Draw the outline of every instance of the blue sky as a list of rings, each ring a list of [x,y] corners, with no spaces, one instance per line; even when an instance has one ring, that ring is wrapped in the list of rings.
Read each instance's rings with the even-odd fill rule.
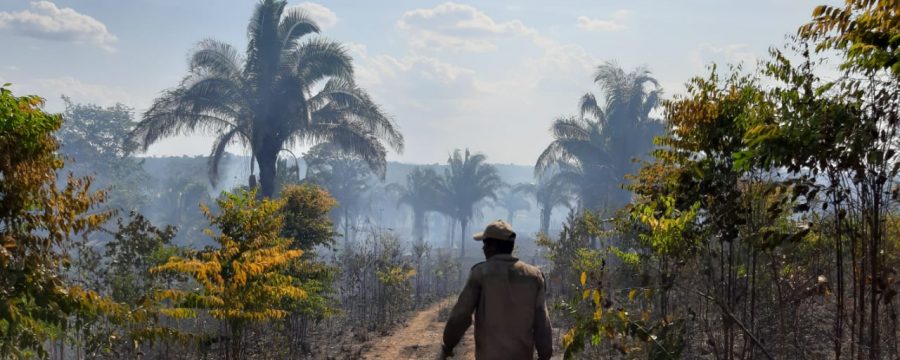
[[[531,165],[551,139],[547,128],[556,116],[575,114],[578,97],[595,89],[590,76],[597,65],[611,59],[627,69],[645,65],[657,76],[667,95],[678,94],[689,77],[704,73],[707,64],[744,62],[747,66],[767,57],[768,48],[785,44],[785,37],[810,18],[812,8],[826,0],[699,1],[519,1],[515,2],[373,1],[291,1],[289,5],[305,7],[325,28],[321,35],[344,43],[354,57],[358,82],[392,115],[404,133],[407,145],[404,154],[389,154],[389,160],[422,163],[442,163],[453,148],[468,148],[486,154],[491,162]],[[186,72],[186,57],[198,41],[212,37],[242,48],[246,45],[245,28],[255,2],[248,0],[59,0],[49,1],[3,0],[0,4],[0,43],[5,51],[0,58],[0,83],[13,82],[16,93],[35,93],[48,99],[48,110],[61,111],[60,95],[65,94],[77,101],[106,105],[121,102],[142,112],[159,92],[175,85]],[[150,148],[149,155],[208,154],[212,139],[179,137],[161,142]]]

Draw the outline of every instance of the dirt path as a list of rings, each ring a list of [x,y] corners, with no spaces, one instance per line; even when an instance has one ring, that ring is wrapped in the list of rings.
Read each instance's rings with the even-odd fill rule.
[[[445,319],[447,314],[455,299],[447,299],[432,306],[420,312],[409,321],[407,325],[389,336],[375,340],[373,346],[361,357],[365,359],[376,359],[395,360],[418,359],[429,360],[438,358]],[[456,354],[452,359],[474,360],[474,343],[471,326],[460,344],[454,349]]]

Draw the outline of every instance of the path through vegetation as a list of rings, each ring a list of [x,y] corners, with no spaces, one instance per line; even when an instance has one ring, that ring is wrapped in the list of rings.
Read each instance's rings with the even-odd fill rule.
[[[412,359],[438,359],[443,330],[447,315],[456,298],[452,298],[440,302],[418,313],[404,326],[389,336],[375,340],[373,346],[363,355],[362,359],[395,359],[399,360]],[[454,359],[461,359],[470,360],[474,359],[474,342],[471,327],[460,344],[456,347]]]

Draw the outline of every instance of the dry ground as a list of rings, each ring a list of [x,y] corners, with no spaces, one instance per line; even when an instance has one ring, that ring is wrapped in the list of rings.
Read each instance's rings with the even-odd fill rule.
[[[426,360],[437,359],[440,352],[440,344],[447,313],[454,303],[455,297],[437,303],[415,315],[406,325],[390,335],[372,341],[372,346],[362,355],[362,359],[407,360],[405,359]],[[454,349],[456,354],[452,359],[474,360],[474,342],[471,327],[460,344]]]

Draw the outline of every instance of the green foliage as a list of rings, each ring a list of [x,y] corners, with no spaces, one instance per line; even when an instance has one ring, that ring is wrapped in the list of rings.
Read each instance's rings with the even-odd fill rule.
[[[44,101],[36,96],[15,97],[6,87],[0,87],[0,352],[14,358],[45,357],[47,353],[43,347],[46,340],[63,328],[69,316],[78,313],[93,313],[105,311],[109,304],[94,293],[66,283],[61,271],[70,265],[67,251],[71,246],[71,236],[95,229],[110,216],[105,212],[92,212],[104,198],[104,192],[90,192],[91,179],[68,176],[61,189],[56,186],[57,172],[64,164],[57,154],[58,144],[52,135],[62,124],[62,116],[48,114],[41,110]]]
[[[336,313],[337,309],[331,296],[333,283],[338,270],[335,265],[318,261],[313,250],[319,246],[331,248],[334,243],[335,231],[328,214],[338,203],[321,187],[311,184],[300,185],[287,185],[282,192],[284,224],[281,231],[282,236],[291,240],[290,248],[304,251],[303,256],[290,262],[286,273],[294,277],[296,286],[304,290],[307,296],[300,299],[291,299],[287,302],[291,308],[292,314],[316,319],[320,319]]]
[[[353,318],[358,319],[359,326],[372,330],[387,330],[406,311],[413,305],[412,278],[417,275],[412,258],[408,256],[398,237],[391,232],[372,230],[365,238],[351,246],[341,249],[338,259],[341,271],[338,289],[346,298],[348,303],[345,307]],[[447,276],[456,276],[456,272]]]
[[[442,284],[439,293],[444,294],[451,292],[452,290],[451,284],[458,280],[458,275],[461,270],[461,265],[454,256],[450,250],[438,249],[434,257],[434,263],[433,270],[435,278]]]
[[[816,76],[812,55],[804,48],[802,63],[794,64],[782,52],[773,52],[773,59],[765,73],[779,82],[769,99],[779,111],[771,118],[760,121],[746,139],[751,145],[747,156],[755,156],[763,166],[786,168],[789,175],[790,190],[775,207],[791,206],[790,213],[826,220],[808,227],[794,239],[818,239],[804,242],[800,250],[809,251],[811,244],[831,245],[834,258],[835,300],[834,357],[842,358],[844,333],[850,333],[849,356],[880,358],[885,348],[882,332],[888,325],[880,320],[884,302],[878,300],[890,280],[885,266],[890,261],[884,254],[888,243],[885,222],[897,212],[897,188],[895,184],[900,166],[896,145],[900,135],[900,72],[898,49],[900,42],[900,16],[896,1],[847,1],[843,7],[821,6],[814,10],[814,19],[799,29],[801,38],[811,42],[817,51],[841,53],[844,76],[832,82],[824,82]],[[814,294],[830,293],[828,277],[820,274]],[[845,322],[845,310],[854,320]]]
[[[554,278],[562,274],[567,284],[564,299],[560,306],[570,324],[562,339],[566,360],[588,350],[587,346],[591,346],[591,356],[626,356],[630,358],[645,357],[651,359],[677,359],[683,348],[683,322],[670,317],[655,316],[649,304],[653,295],[652,289],[634,287],[621,292],[610,282],[607,264],[610,256],[622,256],[613,251],[586,248],[589,236],[607,236],[595,215],[588,213],[579,216],[570,216],[558,242],[542,241],[543,245],[549,247],[553,268],[551,273]],[[601,351],[608,348],[612,353]]]
[[[297,158],[279,158],[276,164],[276,177],[275,181],[276,189],[276,193],[279,197],[284,187],[289,185],[301,183],[302,181],[301,177],[299,159]],[[293,156],[292,152],[289,153]]]
[[[177,319],[197,316],[198,311],[205,310],[213,317],[224,321],[228,326],[231,336],[227,353],[229,357],[240,357],[243,351],[242,344],[243,331],[248,323],[285,318],[291,309],[285,306],[283,300],[301,300],[307,297],[307,293],[297,285],[298,280],[286,271],[288,265],[303,254],[302,250],[291,249],[291,240],[281,237],[283,201],[267,200],[257,200],[255,192],[242,191],[238,194],[225,194],[217,203],[221,210],[221,214],[213,214],[207,207],[202,208],[211,223],[220,233],[208,232],[218,244],[218,248],[208,249],[189,257],[172,256],[165,264],[150,269],[152,274],[169,272],[185,274],[200,285],[196,290],[170,289],[159,292],[159,297],[172,301],[172,306],[161,310],[163,314]]]
[[[151,269],[163,264],[170,258],[178,254],[180,250],[170,244],[176,233],[175,227],[169,226],[161,229],[154,226],[141,214],[132,212],[127,223],[122,218],[118,219],[116,232],[113,240],[107,243],[105,257],[109,263],[106,269],[106,279],[112,299],[118,302],[136,306],[144,300],[146,296],[162,288],[175,279],[149,273]]]
[[[356,155],[345,153],[338,147],[330,143],[324,143],[315,146],[303,156],[308,165],[306,177],[307,181],[322,186],[337,202],[337,206],[333,214],[337,222],[343,229],[343,235],[346,241],[354,240],[355,233],[351,231],[351,225],[357,218],[360,212],[364,207],[366,196],[372,186],[373,180],[372,173],[363,160]]]
[[[896,77],[900,77],[900,28],[900,24],[897,20],[900,16],[900,5],[894,0],[879,1],[867,0],[849,0],[842,6],[820,5],[813,10],[813,20],[799,29],[799,34],[806,39],[816,41],[816,51],[840,50],[845,56],[842,66],[845,70],[856,70],[866,73],[872,73],[882,70],[890,71]]]
[[[56,135],[61,145],[59,152],[71,161],[66,165],[66,169],[71,171],[77,176],[93,176],[95,187],[104,188],[107,195],[105,205],[111,208],[132,211],[148,202],[148,191],[146,184],[148,176],[137,159],[129,156],[131,150],[137,146],[128,139],[128,135],[134,125],[132,109],[120,104],[105,108],[91,104],[76,104],[64,96],[65,110],[63,116],[65,121]]]
[[[285,203],[282,209],[284,220],[284,225],[282,229],[282,236],[293,240],[291,248],[309,251],[318,246],[332,247],[335,235],[333,225],[328,215],[337,204],[335,200],[329,193],[319,186],[310,184],[302,185],[293,185],[285,187],[282,192],[282,198]]]
[[[106,312],[81,312],[70,318],[67,336],[72,338],[73,351],[76,355],[91,358],[118,357],[136,357],[147,349],[147,345],[163,340],[177,339],[180,334],[174,329],[159,322],[158,304],[152,294],[182,279],[168,274],[162,275],[149,273],[151,268],[165,263],[169,257],[179,253],[180,249],[170,245],[175,232],[174,228],[157,229],[140,214],[132,212],[127,220],[119,218],[114,237],[105,245],[106,251],[101,262],[101,255],[88,242],[76,242],[77,257],[73,259],[68,278],[87,288],[107,293],[115,303],[108,302]]]
[[[780,315],[800,311],[801,302],[786,304],[781,294],[787,286],[804,289],[792,296],[801,299],[822,295],[833,306],[834,358],[841,358],[845,355],[846,311],[852,311],[850,353],[854,357],[880,358],[879,291],[865,279],[883,278],[885,232],[881,224],[897,210],[894,182],[899,170],[896,147],[900,126],[896,59],[897,9],[894,1],[848,1],[843,7],[820,6],[815,10],[813,21],[799,29],[802,42],[798,47],[803,62],[795,64],[779,50],[772,50],[772,59],[758,76],[743,75],[738,68],[721,78],[714,67],[708,77],[692,79],[687,85],[687,94],[664,103],[670,131],[656,141],[661,147],[634,177],[630,188],[639,196],[628,210],[631,215],[630,232],[636,233],[643,266],[658,271],[659,299],[664,314],[669,310],[669,292],[694,296],[717,305],[724,320],[706,340],[711,352],[732,354],[738,336],[769,358],[791,356],[807,352],[801,345],[791,351],[759,341],[768,324],[754,324],[762,294],[780,294],[772,312]],[[822,51],[836,51],[843,56],[845,76],[834,82],[824,82],[815,75],[815,62],[807,47]],[[694,285],[677,281],[683,270],[698,271]],[[835,279],[835,300],[827,298],[832,293],[827,272]],[[846,294],[848,281],[853,284],[852,307]],[[734,290],[749,283],[749,297]],[[771,274],[762,275],[760,268],[770,268]],[[822,260],[826,253],[833,263]]]
[[[290,309],[292,315],[297,315],[319,320],[338,313],[339,309],[332,297],[333,293],[333,285],[338,274],[339,270],[335,265],[309,258],[309,253],[305,253],[302,257],[290,263],[286,273],[295,278],[294,284],[305,292],[306,296],[302,298],[291,298],[286,301],[286,307]]]
[[[609,249],[610,253],[615,256],[619,259],[625,264],[630,266],[634,268],[639,268],[642,264],[642,260],[641,255],[636,252],[632,251],[624,251],[614,246],[610,246]]]
[[[673,255],[677,256],[693,250],[697,246],[696,237],[691,236],[689,228],[696,223],[696,218],[701,204],[697,202],[683,212],[675,208],[676,199],[672,196],[660,196],[638,204],[632,209],[632,217],[646,227],[648,231],[638,234],[644,245],[659,254]]]
[[[708,77],[692,79],[687,86],[687,94],[665,102],[666,119],[671,129],[666,135],[657,139],[660,149],[654,151],[654,162],[648,163],[632,178],[630,188],[637,194],[635,204],[627,208],[632,226],[624,231],[637,234],[637,244],[644,252],[641,271],[649,279],[640,282],[657,288],[658,313],[651,328],[677,326],[670,334],[676,338],[683,336],[681,317],[689,310],[681,305],[688,302],[671,299],[672,293],[696,296],[695,291],[708,296],[718,304],[723,317],[734,318],[733,310],[737,304],[732,290],[747,258],[744,251],[756,251],[754,239],[763,223],[753,220],[759,218],[776,218],[783,213],[768,207],[754,206],[760,194],[755,191],[758,176],[755,169],[744,165],[748,160],[737,155],[746,151],[745,134],[761,119],[770,118],[774,110],[754,77],[743,75],[737,69],[722,79],[713,66]],[[715,330],[718,334],[709,337],[709,342],[731,348],[734,341],[734,326],[727,322]],[[684,270],[700,268],[701,276],[684,274],[702,283],[680,285],[678,280]],[[661,343],[656,348],[669,350]],[[705,286],[704,290],[695,290],[701,284]],[[655,279],[649,278],[655,272]]]
[[[94,161],[91,156],[99,156],[106,160],[124,157],[137,147],[136,143],[130,141],[127,136],[134,124],[132,113],[133,109],[121,104],[105,108],[92,104],[75,104],[67,97],[63,97],[66,109],[64,114],[65,122],[56,135],[61,143],[61,150],[73,157],[87,161]]]
[[[377,271],[376,276],[384,288],[385,296],[388,298],[400,300],[400,301],[408,299],[408,295],[412,289],[410,280],[416,275],[416,270],[412,269],[407,266],[388,265]]]

